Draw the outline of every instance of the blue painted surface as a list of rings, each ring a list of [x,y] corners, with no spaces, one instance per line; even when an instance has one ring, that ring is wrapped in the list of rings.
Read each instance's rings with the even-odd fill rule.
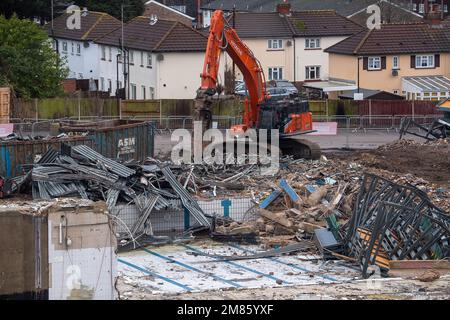
[[[175,285],[187,291],[192,291],[194,290],[185,285],[173,280],[155,273],[143,268],[131,263],[126,261],[122,259],[118,259],[119,262],[144,273],[163,280],[167,282]]]
[[[314,193],[316,190],[315,186],[311,185],[307,185],[305,186],[306,190],[310,193]]]
[[[190,213],[188,209],[184,208],[184,230],[188,230],[190,227]]]
[[[286,265],[295,269],[310,273],[312,273],[312,271],[305,268],[292,263],[285,262],[274,257],[271,257],[267,259],[269,259],[273,261],[281,264]],[[256,252],[252,250],[246,249],[234,244],[231,244],[230,246],[245,252],[255,254]],[[323,278],[334,282],[338,281],[338,280],[332,277],[325,275],[318,275],[318,276]]]
[[[225,199],[223,200],[222,200],[221,204],[224,209],[224,217],[229,217],[230,215],[230,208],[232,204],[231,200],[229,199]]]
[[[278,278],[277,278],[273,276],[256,270],[239,264],[232,261],[225,261],[219,258],[214,258],[215,260],[220,261],[221,261],[228,264],[252,273],[265,277],[275,281],[281,281],[286,284],[293,284],[289,282]],[[180,245],[195,252],[204,254],[205,253],[198,249],[185,244],[178,244]]]
[[[12,177],[11,166],[11,162],[10,151],[9,151],[7,146],[3,146],[1,149],[0,155],[1,157],[0,161],[1,165],[1,170],[2,168],[0,175],[2,175],[7,178],[11,178]]]
[[[280,186],[286,193],[290,197],[292,201],[296,202],[300,200],[300,198],[293,188],[288,184],[286,180],[282,179],[280,182]]]
[[[259,207],[259,208],[264,209],[266,209],[281,193],[281,191],[280,190],[276,190],[272,192],[266,199],[262,201]]]
[[[226,283],[235,287],[238,288],[242,287],[242,286],[235,282],[230,280],[228,280],[218,276],[191,266],[187,264],[165,256],[153,251],[143,248],[142,250],[146,252],[162,259],[178,265],[190,270],[209,276],[218,281],[220,281]]]

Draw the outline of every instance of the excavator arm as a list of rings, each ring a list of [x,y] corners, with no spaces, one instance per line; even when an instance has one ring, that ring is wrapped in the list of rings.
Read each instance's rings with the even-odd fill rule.
[[[228,27],[222,11],[217,9],[213,14],[205,57],[204,67],[201,76],[201,86],[197,92],[196,103],[196,120],[205,121],[206,127],[210,128],[212,98],[217,92],[218,80],[220,61],[222,51],[226,51],[233,61],[238,67],[242,73],[249,95],[245,102],[242,130],[255,126],[258,120],[259,109],[259,105],[268,99],[266,91],[264,73],[260,64],[249,48],[245,45],[233,28]]]

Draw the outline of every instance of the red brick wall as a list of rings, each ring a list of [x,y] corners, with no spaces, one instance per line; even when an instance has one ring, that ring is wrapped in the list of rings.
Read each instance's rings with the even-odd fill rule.
[[[76,91],[76,80],[74,79],[67,79],[63,81],[63,88],[65,93],[72,93]]]
[[[154,3],[149,3],[151,4],[146,5],[144,16],[151,16],[152,14],[156,14],[159,20],[160,19],[165,20],[178,21],[187,25],[190,26],[192,25],[192,21],[190,19],[183,16],[169,9],[167,9],[161,6]]]

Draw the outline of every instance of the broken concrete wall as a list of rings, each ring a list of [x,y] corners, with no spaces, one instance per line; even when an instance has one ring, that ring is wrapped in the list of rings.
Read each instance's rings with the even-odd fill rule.
[[[6,206],[2,205],[0,208],[0,242],[1,246],[0,255],[0,298],[12,298],[17,299],[34,298],[36,299],[46,297],[46,292],[48,288],[48,261],[47,238],[47,218],[28,214],[24,214],[22,207],[16,206]]]
[[[74,199],[59,199],[55,201],[11,201],[0,203],[0,298],[13,299],[115,299],[116,259],[115,254],[117,243],[113,229],[109,222],[105,203]]]
[[[115,292],[114,285],[116,277],[116,239],[106,214],[106,207],[104,203],[91,203],[78,207],[70,206],[58,208],[49,212],[48,219],[48,239],[50,274],[50,280],[49,299],[62,300],[98,299],[105,300],[115,299]]]

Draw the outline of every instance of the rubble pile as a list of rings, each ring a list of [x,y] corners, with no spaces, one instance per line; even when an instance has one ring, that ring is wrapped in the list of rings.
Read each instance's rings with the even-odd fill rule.
[[[450,194],[448,189],[411,174],[401,174],[374,167],[369,167],[356,161],[344,161],[340,159],[328,159],[324,156],[319,160],[294,160],[288,157],[281,158],[280,171],[268,176],[261,166],[252,164],[240,165],[178,165],[149,158],[143,165],[133,162],[120,163],[104,157],[88,147],[82,145],[70,147],[63,144],[61,151],[50,150],[36,163],[28,174],[15,178],[13,184],[15,191],[32,194],[34,199],[48,200],[61,197],[73,197],[106,202],[110,210],[119,205],[132,205],[138,208],[139,215],[137,221],[126,227],[127,232],[119,236],[122,245],[135,247],[162,240],[152,232],[155,212],[172,208],[182,212],[186,209],[195,220],[190,232],[207,230],[212,238],[221,241],[261,243],[268,248],[277,248],[302,243],[296,250],[319,251],[325,259],[344,259],[359,263],[365,276],[369,275],[368,267],[375,264],[388,271],[390,260],[412,259],[423,260],[448,258],[450,254],[448,243],[450,236]],[[231,198],[229,197],[247,197],[254,204],[245,214],[245,220],[206,214],[199,205],[199,200]],[[382,147],[384,152],[388,152],[417,144],[408,140]],[[442,141],[436,141],[432,146],[447,145]],[[383,183],[374,182],[367,187],[369,179]]]

